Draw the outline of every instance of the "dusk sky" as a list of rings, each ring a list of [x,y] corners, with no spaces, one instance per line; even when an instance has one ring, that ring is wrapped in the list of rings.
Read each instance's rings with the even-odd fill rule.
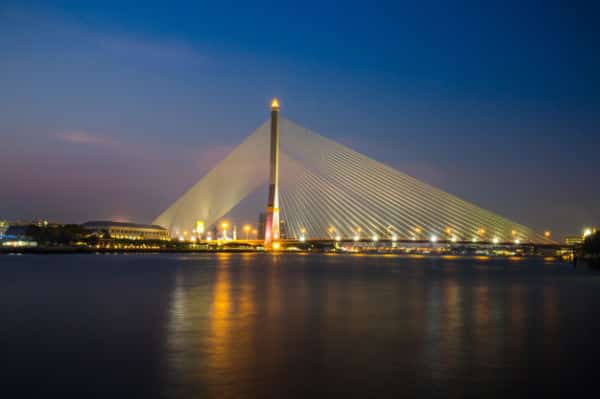
[[[0,220],[45,218],[57,222],[83,222],[94,218],[150,222],[267,118],[269,99],[279,97],[283,116],[428,183],[537,230],[551,229],[556,236],[579,233],[585,225],[600,225],[600,175],[597,158],[600,145],[600,54],[598,28],[599,7],[582,2],[561,1],[529,2],[367,2],[344,5],[340,2],[244,2],[10,1],[0,2]]]

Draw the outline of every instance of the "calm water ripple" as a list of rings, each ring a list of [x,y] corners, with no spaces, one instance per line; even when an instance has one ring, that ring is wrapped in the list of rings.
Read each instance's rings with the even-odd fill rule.
[[[10,398],[59,396],[63,398],[103,397],[118,398],[272,398],[330,396],[357,397],[499,397],[562,393],[567,395],[600,393],[592,370],[600,360],[600,274],[561,262],[537,259],[412,258],[408,257],[244,254],[154,255],[0,256],[0,353],[2,358],[0,396]]]

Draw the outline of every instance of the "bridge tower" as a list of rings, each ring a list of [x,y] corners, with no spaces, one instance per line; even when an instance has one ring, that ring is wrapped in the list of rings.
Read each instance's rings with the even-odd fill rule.
[[[279,203],[279,131],[279,104],[276,98],[271,101],[270,157],[270,164],[269,187],[265,228],[265,239],[264,244],[266,249],[278,249],[280,236]]]

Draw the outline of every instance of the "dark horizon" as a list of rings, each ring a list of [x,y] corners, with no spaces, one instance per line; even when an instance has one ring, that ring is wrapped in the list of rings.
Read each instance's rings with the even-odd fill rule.
[[[100,219],[125,220],[149,223],[268,117],[270,98],[280,98],[282,115],[420,180],[539,231],[552,230],[554,238],[580,233],[584,226],[600,225],[598,174],[595,162],[600,141],[599,60],[594,17],[599,7],[581,2],[550,1],[539,7],[527,2],[499,2],[492,5],[401,5],[383,2],[342,9],[333,2],[305,3],[301,11],[283,3],[263,9],[242,4],[222,8],[200,4],[165,7],[152,1],[143,10],[129,2],[5,1],[0,7],[0,140],[0,220],[44,219],[77,223]],[[255,221],[257,214],[248,214],[244,220]]]

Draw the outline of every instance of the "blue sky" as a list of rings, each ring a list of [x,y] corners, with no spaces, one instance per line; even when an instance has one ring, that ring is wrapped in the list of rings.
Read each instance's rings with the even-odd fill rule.
[[[103,217],[149,222],[266,118],[269,98],[279,96],[285,117],[438,187],[532,227],[562,234],[579,232],[584,225],[600,225],[598,173],[595,164],[600,141],[600,64],[594,15],[600,10],[590,2],[442,2],[284,2],[252,4],[245,2],[163,2],[91,1],[2,1],[0,11],[0,219],[48,218],[59,221],[78,222]]]

